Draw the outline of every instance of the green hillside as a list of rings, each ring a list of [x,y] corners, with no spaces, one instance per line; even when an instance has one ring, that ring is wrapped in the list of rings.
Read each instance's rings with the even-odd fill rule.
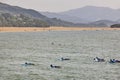
[[[14,13],[14,15],[9,13],[0,13],[0,26],[13,27],[48,27],[49,26],[46,22],[36,19],[24,16],[25,15],[19,14],[15,15]]]

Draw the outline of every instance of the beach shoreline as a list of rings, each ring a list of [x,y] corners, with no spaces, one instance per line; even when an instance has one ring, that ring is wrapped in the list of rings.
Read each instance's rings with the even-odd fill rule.
[[[0,27],[0,32],[30,32],[43,31],[75,31],[88,30],[120,30],[120,28],[115,28],[101,27],[103,28],[97,27],[60,27],[54,26],[56,27],[52,26],[50,27]]]

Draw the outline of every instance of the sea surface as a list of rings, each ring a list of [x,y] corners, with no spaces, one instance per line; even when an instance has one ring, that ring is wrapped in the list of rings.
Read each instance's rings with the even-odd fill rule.
[[[119,80],[120,78],[120,63],[109,64],[109,60],[112,59],[116,59],[120,60],[120,31],[115,30],[111,31],[103,30],[99,30],[101,31],[55,31],[35,32],[0,32],[0,80]],[[105,62],[96,62],[92,59],[96,57],[105,58]],[[50,64],[56,65],[62,67],[59,69],[50,67]],[[61,61],[60,58],[62,57],[67,58],[71,59],[67,61]],[[24,63],[26,62],[33,63],[36,65],[29,65],[25,66]]]

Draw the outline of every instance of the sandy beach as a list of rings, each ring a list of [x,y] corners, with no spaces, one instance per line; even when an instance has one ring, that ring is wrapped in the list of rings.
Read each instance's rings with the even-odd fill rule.
[[[107,28],[109,27],[104,28],[100,28],[92,27],[93,28],[88,27],[82,28],[84,27],[54,27],[52,26],[50,27],[45,28],[41,27],[43,28],[37,27],[0,27],[0,32],[29,32],[33,31],[31,32],[38,31],[73,31],[86,30],[120,30],[120,28]]]

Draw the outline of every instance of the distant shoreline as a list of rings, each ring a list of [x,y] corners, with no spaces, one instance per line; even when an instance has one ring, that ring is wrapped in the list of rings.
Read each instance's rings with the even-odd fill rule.
[[[74,31],[87,30],[120,30],[120,28],[112,28],[104,27],[100,28],[94,27],[56,27],[58,26],[54,27],[53,26],[49,27],[0,27],[0,32],[30,32],[43,31]]]

